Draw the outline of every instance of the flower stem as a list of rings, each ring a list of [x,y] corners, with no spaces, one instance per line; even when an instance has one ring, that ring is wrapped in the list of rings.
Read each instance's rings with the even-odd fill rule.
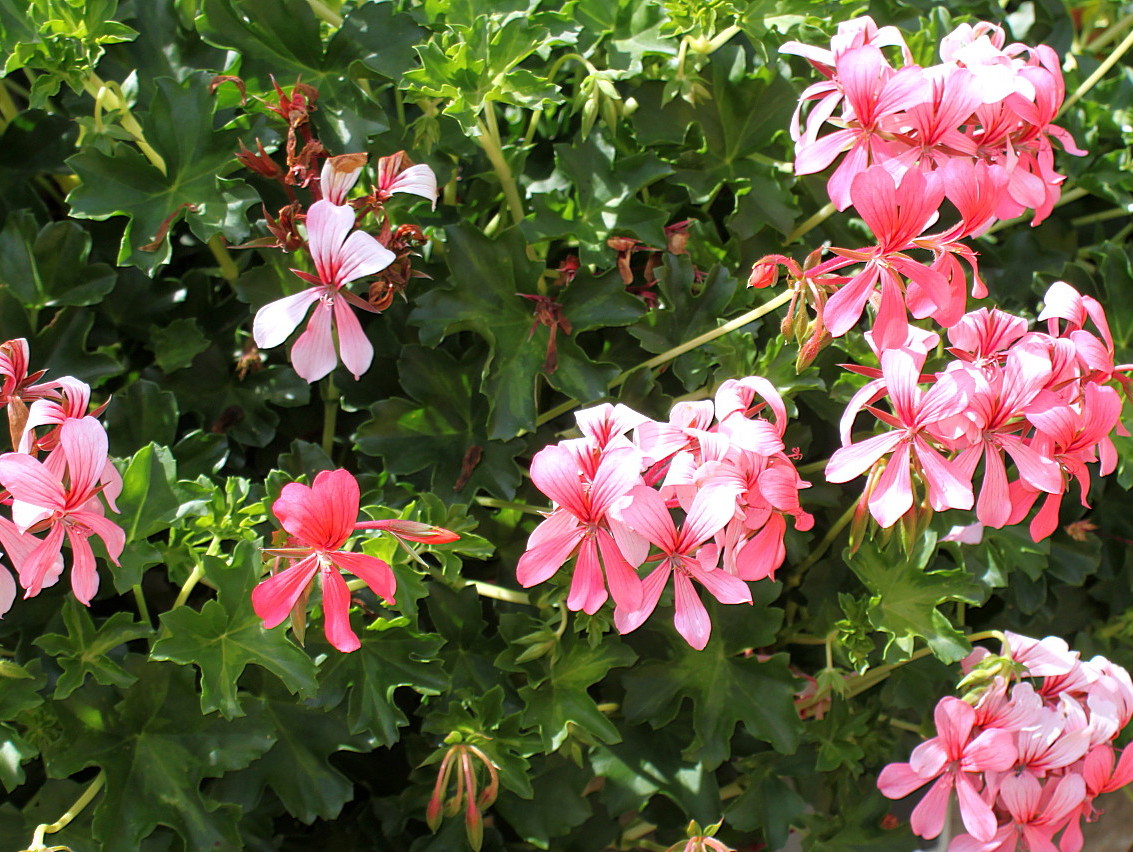
[[[1064,102],[1057,114],[1055,120],[1062,116],[1066,111],[1093,88],[1125,54],[1133,45],[1133,31],[1131,31],[1086,80],[1082,82],[1079,86]]]
[[[501,140],[493,102],[488,101],[484,108],[481,119],[478,123],[480,134],[477,139],[488,158],[501,183],[508,208],[516,225],[523,220],[525,214],[514,175],[503,153]]]
[[[207,243],[208,247],[218,264],[220,274],[230,285],[234,285],[239,278],[240,272],[229,250],[222,234],[218,232],[211,237]]]
[[[509,589],[493,584],[481,581],[469,581],[465,584],[474,586],[480,596],[511,603],[515,603],[527,605],[531,604],[530,596],[523,592]]]
[[[196,559],[194,568],[179,591],[178,595],[174,602],[172,609],[184,605],[192,591],[205,575],[202,559]],[[207,556],[216,556],[219,551],[220,540],[219,536],[214,535],[205,554]]]
[[[516,510],[528,514],[542,515],[549,511],[545,508],[540,508],[529,504],[512,501],[508,501],[487,497],[476,497],[475,502],[479,505],[491,508]]]
[[[322,397],[324,404],[324,414],[321,447],[329,458],[332,454],[334,445],[337,417],[340,400],[339,392],[334,383],[333,373],[327,375],[322,387]]]
[[[146,140],[143,129],[131,112],[124,98],[120,94],[121,90],[116,82],[106,83],[93,70],[84,82],[84,90],[102,104],[105,108],[119,113],[118,123],[131,137],[139,149],[150,163],[164,175],[168,173],[164,159]]]
[[[152,626],[152,622],[143,590],[140,584],[133,584],[131,589],[139,615],[143,622],[148,626]]]
[[[784,239],[784,244],[789,244],[797,240],[818,226],[837,211],[833,203],[828,203],[799,225],[789,234]]]
[[[308,4],[312,11],[318,18],[336,28],[341,26],[344,20],[343,16],[329,6],[322,0],[307,0]]]
[[[609,390],[613,390],[623,384],[636,371],[662,365],[689,351],[742,327],[767,314],[790,301],[792,293],[788,291],[710,331],[704,333],[641,363],[615,377],[607,386]],[[578,406],[580,402],[575,399],[570,399],[539,416],[536,421],[536,425],[542,425]]]
[[[63,815],[52,824],[41,824],[36,828],[30,845],[27,852],[41,852],[46,849],[43,842],[45,835],[59,832],[72,822],[86,807],[104,786],[106,779],[105,771],[100,771],[87,788]]]
[[[857,505],[856,499],[829,529],[824,536],[805,559],[796,567],[792,575],[787,582],[788,586],[797,587],[808,570],[823,557],[852,519]]]

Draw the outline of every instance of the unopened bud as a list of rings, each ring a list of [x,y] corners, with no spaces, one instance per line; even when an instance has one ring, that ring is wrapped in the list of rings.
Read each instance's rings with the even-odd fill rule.
[[[776,263],[770,263],[758,262],[753,266],[747,282],[749,287],[762,288],[773,286],[777,283],[779,275],[779,265]]]
[[[476,808],[474,803],[470,800],[465,811],[465,819],[466,835],[469,845],[475,852],[479,852],[482,846],[483,840],[483,819],[480,811]]]

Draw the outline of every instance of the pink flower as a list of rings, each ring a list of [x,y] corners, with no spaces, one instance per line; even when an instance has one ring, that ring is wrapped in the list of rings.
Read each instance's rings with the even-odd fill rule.
[[[103,539],[109,558],[116,564],[126,542],[123,530],[104,516],[101,502],[96,498],[101,488],[99,482],[107,462],[107,438],[103,426],[92,417],[66,420],[60,428],[60,447],[65,465],[67,486],[63,484],[63,471],[19,452],[0,455],[0,482],[13,496],[12,515],[18,532],[24,536],[24,553],[19,555],[16,566],[26,597],[34,596],[58,574],[58,564],[64,536],[69,540],[72,552],[71,585],[76,598],[87,606],[100,585],[88,538],[93,534]],[[43,540],[36,539],[29,533],[46,529],[48,533]],[[4,542],[11,555],[12,542]]]
[[[648,486],[637,486],[631,493],[632,501],[620,509],[621,519],[661,550],[661,563],[644,580],[641,606],[633,609],[620,606],[615,610],[615,624],[620,633],[627,633],[638,628],[655,609],[669,576],[673,577],[675,600],[674,624],[678,632],[694,649],[701,650],[707,645],[711,631],[711,623],[706,610],[692,584],[694,578],[722,603],[752,603],[750,590],[742,580],[716,567],[718,553],[715,545],[701,547],[705,541],[715,535],[731,517],[734,511],[734,492],[729,489],[706,488],[698,492],[679,532],[662,497]]]
[[[345,288],[356,279],[382,271],[395,260],[395,255],[370,235],[353,229],[355,216],[352,209],[324,199],[313,203],[307,214],[307,230],[310,250],[317,275],[292,270],[314,286],[266,305],[257,312],[253,325],[253,336],[258,347],[269,348],[282,344],[304,318],[311,303],[317,304],[305,330],[294,344],[291,355],[295,371],[307,381],[313,382],[329,374],[337,363],[334,334],[337,330],[337,347],[344,364],[356,378],[368,370],[374,352],[349,304],[372,311],[368,303]]]
[[[366,153],[350,153],[327,158],[322,168],[320,178],[320,188],[325,199],[336,205],[345,205],[347,194],[356,182],[367,159]]]
[[[569,609],[594,614],[608,598],[607,588],[618,605],[633,609],[640,605],[642,597],[641,581],[622,551],[624,547],[638,554],[635,564],[645,557],[645,549],[632,540],[635,536],[622,529],[615,529],[619,523],[608,516],[610,508],[640,481],[639,453],[631,447],[615,447],[599,454],[599,461],[591,476],[588,470],[593,463],[588,444],[550,445],[536,454],[531,463],[531,476],[534,484],[554,501],[556,508],[530,535],[527,546],[517,565],[517,580],[526,588],[548,580],[570,559],[577,557],[567,604]]]
[[[425,165],[414,165],[403,150],[392,155],[380,158],[377,166],[378,180],[374,195],[378,202],[384,202],[396,193],[405,193],[414,194],[429,200],[435,209],[438,195],[437,181],[432,169]]]
[[[275,627],[287,617],[318,573],[322,590],[326,640],[340,651],[350,652],[361,646],[349,623],[350,593],[340,571],[345,570],[362,579],[371,590],[392,605],[397,582],[389,564],[378,558],[341,549],[355,529],[387,529],[391,523],[384,521],[358,523],[360,493],[356,478],[345,469],[318,472],[311,487],[292,482],[284,486],[271,509],[295,542],[294,546],[265,550],[267,554],[298,560],[295,564],[259,583],[252,593],[253,608],[267,628]]]
[[[878,787],[884,796],[893,799],[903,798],[935,778],[935,783],[912,812],[911,829],[922,838],[931,839],[939,835],[943,827],[949,799],[954,788],[957,792],[962,820],[969,833],[983,841],[992,840],[998,826],[991,807],[980,795],[978,789],[979,775],[987,770],[1002,771],[1012,767],[1017,757],[1011,733],[993,727],[972,737],[977,713],[970,705],[954,697],[944,697],[937,705],[934,715],[938,735],[915,748],[909,763],[894,763],[885,767],[878,779]]]

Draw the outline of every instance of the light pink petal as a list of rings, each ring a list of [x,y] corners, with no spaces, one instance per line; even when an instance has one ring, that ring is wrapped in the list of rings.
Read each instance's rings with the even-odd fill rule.
[[[578,519],[589,520],[589,511],[577,456],[566,447],[552,444],[542,449],[533,457],[530,467],[531,478],[535,485],[557,505],[563,507]]]
[[[346,583],[339,572],[333,567],[320,569],[323,598],[324,630],[328,642],[342,652],[348,653],[358,649],[362,644],[351,628],[349,620],[350,593]]]
[[[418,164],[402,170],[395,179],[385,188],[390,194],[399,192],[418,195],[430,201],[435,209],[438,192],[436,176],[428,165]]]
[[[79,511],[71,514],[72,521],[84,526],[103,540],[109,557],[116,565],[125,545],[125,532],[120,526],[101,515],[93,512]]]
[[[938,836],[942,831],[953,786],[953,775],[945,774],[937,780],[917,805],[911,815],[910,825],[913,832],[924,839],[932,839]]]
[[[86,416],[79,419],[67,419],[60,428],[60,443],[65,454],[70,481],[69,491],[72,501],[84,502],[93,495],[98,481],[107,462],[108,443],[105,427],[93,417]]]
[[[617,606],[630,610],[637,610],[642,605],[642,583],[636,572],[625,559],[616,541],[606,530],[600,529],[597,534],[598,542],[610,594]]]
[[[373,235],[360,231],[355,231],[349,235],[336,257],[338,264],[337,277],[334,283],[340,286],[365,276],[377,273],[389,266],[396,259],[396,255],[384,246]]]
[[[662,497],[653,489],[646,486],[638,486],[631,490],[631,501],[620,509],[621,519],[632,528],[644,536],[667,553],[674,553],[677,547],[678,536],[674,523]]]
[[[542,583],[554,575],[573,554],[586,531],[574,516],[564,511],[557,511],[538,526],[529,539],[528,548],[518,561],[516,571],[518,582],[526,588]],[[534,543],[537,533],[540,541]]]
[[[727,487],[705,487],[698,492],[681,527],[679,538],[681,552],[687,553],[720,531],[735,513],[735,491]]]
[[[344,298],[335,298],[333,304],[334,314],[338,337],[338,346],[342,362],[357,380],[371,366],[373,355],[373,347],[363,331],[357,317],[349,303]]]
[[[950,761],[950,756],[939,737],[934,737],[921,743],[915,747],[910,757],[909,766],[924,781],[936,777]]]
[[[879,525],[884,528],[890,527],[913,507],[913,497],[910,464],[910,448],[907,442],[901,444],[893,454],[869,498],[868,503],[870,512]]]
[[[996,448],[990,444],[985,446],[984,459],[984,477],[976,507],[976,514],[979,521],[986,526],[998,529],[1007,524],[1011,513],[1011,505],[1008,495],[1008,484],[1006,471],[1002,457]]]
[[[273,628],[287,618],[295,604],[313,578],[319,567],[317,557],[312,554],[289,568],[274,575],[259,583],[252,592],[251,597],[253,608],[258,617],[262,619],[266,628]]]
[[[972,772],[1005,771],[1015,764],[1017,757],[1015,738],[1011,732],[998,728],[989,728],[978,735],[964,748],[961,769]]]
[[[323,287],[312,287],[302,291],[267,304],[260,308],[253,321],[253,339],[258,347],[268,349],[282,344],[295,329],[306,315],[310,304],[316,301],[327,289]]]
[[[672,569],[667,559],[649,574],[642,583],[642,604],[637,610],[627,610],[621,607],[615,609],[614,618],[615,626],[619,633],[623,635],[635,630],[645,622],[655,609]]]
[[[20,453],[6,453],[0,456],[0,482],[12,495],[15,500],[48,510],[63,509],[66,500],[64,490],[58,478],[51,475],[47,472],[42,463],[28,455]]]
[[[871,468],[875,463],[901,443],[905,436],[903,431],[891,431],[841,448],[832,455],[825,472],[825,477],[829,482],[836,483],[848,482]]]
[[[330,200],[323,199],[312,204],[306,213],[306,225],[310,252],[319,277],[325,283],[332,286],[342,283],[338,276],[338,261],[344,242],[355,226],[355,214],[352,208],[333,204]]]
[[[296,373],[308,382],[314,382],[324,377],[332,371],[338,362],[332,334],[332,303],[325,298],[318,302],[305,330],[296,341],[291,352],[291,360]]]
[[[674,583],[674,625],[678,633],[696,650],[703,650],[709,640],[711,631],[711,622],[705,608],[688,576],[676,569],[673,573]]]
[[[729,604],[752,603],[751,591],[747,584],[738,577],[734,576],[719,568],[704,570],[697,565],[690,562],[686,566],[690,575],[704,586],[710,594],[722,603]]]
[[[11,574],[4,568],[0,566],[0,617],[2,617],[11,607],[15,599],[17,591],[17,586]]]
[[[998,828],[998,824],[991,807],[977,792],[965,773],[959,773],[954,781],[959,801],[960,816],[967,831],[978,840],[989,841],[994,837]]]
[[[782,565],[786,555],[784,540],[786,522],[782,515],[771,514],[764,527],[754,536],[741,545],[735,557],[736,574],[741,580],[754,581],[773,576],[776,570]]]
[[[945,459],[925,441],[918,437],[914,442],[917,458],[928,483],[930,503],[936,511],[943,511],[950,508],[963,509],[971,509],[974,499],[971,483],[963,480],[957,473],[953,463]]]
[[[923,786],[929,780],[913,771],[908,763],[892,763],[885,766],[878,778],[877,785],[881,793],[889,799],[901,799]]]
[[[630,448],[609,450],[605,452],[594,475],[590,491],[590,504],[594,519],[603,517],[614,502],[620,498],[629,494],[635,485],[641,484],[639,456],[636,450]]]
[[[30,552],[19,571],[19,580],[25,591],[25,598],[36,596],[47,583],[47,577],[58,577],[61,563],[61,551],[64,534],[64,524],[54,523],[44,540]]]
[[[97,592],[99,585],[99,579],[96,569],[94,556],[86,537],[80,532],[76,532],[71,528],[67,528],[67,535],[72,551],[72,561],[70,573],[71,586],[77,600],[85,606],[89,606],[91,600]]]
[[[567,601],[567,608],[573,611],[581,610],[591,615],[599,610],[608,597],[601,565],[598,558],[597,545],[594,536],[585,536],[580,545]]]
[[[832,336],[839,337],[848,332],[858,321],[879,277],[879,267],[871,262],[848,282],[840,287],[829,299],[824,309],[823,318],[828,330]]]
[[[389,564],[381,559],[364,554],[345,551],[338,551],[329,555],[338,567],[363,580],[370,589],[388,604],[395,604],[396,579]]]

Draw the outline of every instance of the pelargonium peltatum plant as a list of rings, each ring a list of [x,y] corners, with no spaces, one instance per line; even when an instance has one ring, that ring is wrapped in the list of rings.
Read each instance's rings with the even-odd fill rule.
[[[1133,778],[1126,730],[1133,714],[1133,505],[1128,422],[1131,313],[1128,10],[1116,3],[941,7],[926,16],[897,0],[870,4],[870,18],[843,4],[668,3],[244,0],[41,1],[26,10],[0,1],[0,391],[9,433],[0,472],[0,852],[385,848],[414,852],[567,850],[877,852],[1077,852],[1098,847],[1095,826]]]

